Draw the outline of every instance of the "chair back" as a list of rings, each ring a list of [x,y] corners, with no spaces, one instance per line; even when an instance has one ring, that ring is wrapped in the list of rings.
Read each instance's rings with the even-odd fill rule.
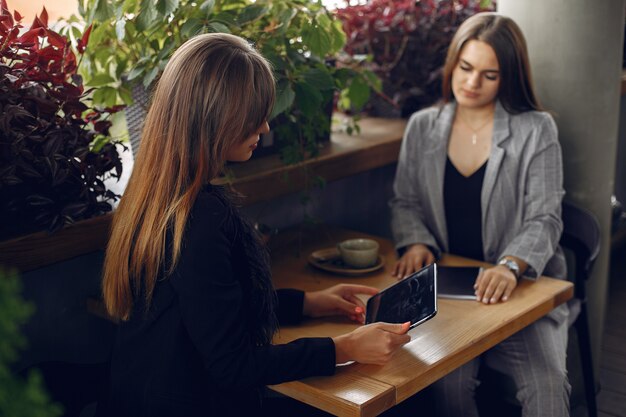
[[[600,247],[600,229],[598,221],[594,214],[588,210],[568,201],[563,201],[562,206],[562,218],[564,226],[560,243],[563,248],[571,251],[574,255],[575,271],[571,271],[568,275],[573,276],[575,285],[575,297],[585,301],[586,299],[585,282],[589,277],[594,263],[598,255]]]

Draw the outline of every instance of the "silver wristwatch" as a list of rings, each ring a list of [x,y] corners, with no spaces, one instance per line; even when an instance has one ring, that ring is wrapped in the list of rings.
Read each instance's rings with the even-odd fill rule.
[[[516,278],[520,278],[520,267],[518,263],[514,260],[509,258],[502,258],[498,261],[498,265],[502,265],[506,267],[508,269],[514,274]]]

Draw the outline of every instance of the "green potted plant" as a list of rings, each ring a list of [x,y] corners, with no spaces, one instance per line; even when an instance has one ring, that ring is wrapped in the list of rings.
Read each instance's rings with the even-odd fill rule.
[[[109,177],[120,178],[122,167],[116,143],[108,134],[111,123],[107,118],[119,108],[100,110],[86,105],[86,98],[90,91],[84,89],[82,79],[77,73],[78,59],[68,39],[49,28],[45,8],[26,32],[22,30],[20,13],[9,13],[5,0],[1,1],[0,20],[0,240],[41,230],[56,231],[65,225],[111,211],[112,203],[119,197],[105,187],[104,180]],[[77,51],[79,56],[84,53],[90,31],[89,27],[78,42]]]
[[[341,91],[340,105],[359,109],[368,99],[371,87],[377,88],[379,82],[372,72],[364,70],[346,57],[341,57],[341,65],[333,65],[345,42],[341,22],[318,1],[306,0],[200,0],[85,0],[80,3],[79,12],[86,21],[95,24],[91,39],[93,48],[85,54],[88,62],[83,70],[88,84],[101,90],[93,99],[110,106],[123,102],[128,104],[133,103],[133,91],[149,88],[159,75],[173,51],[185,41],[196,34],[208,32],[230,32],[250,40],[273,64],[277,80],[277,99],[272,114],[272,125],[276,140],[286,162],[298,162],[306,156],[316,154],[320,138],[328,137],[330,129],[330,116],[336,91]],[[131,137],[140,132],[129,126]]]
[[[383,81],[382,92],[373,99],[369,107],[370,114],[397,117],[407,117],[417,110],[433,104],[440,98],[441,80],[441,71],[450,41],[459,25],[466,19],[477,12],[495,9],[495,0],[394,0],[372,0],[362,5],[350,5],[337,11],[337,16],[342,21],[347,35],[346,52],[353,55],[368,54],[373,58],[368,65]]]

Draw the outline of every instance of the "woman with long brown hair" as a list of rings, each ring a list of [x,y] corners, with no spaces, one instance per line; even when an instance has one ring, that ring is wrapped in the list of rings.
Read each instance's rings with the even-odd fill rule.
[[[526,45],[522,32],[512,19],[493,13],[480,13],[466,20],[458,29],[449,48],[443,75],[443,105],[414,113],[407,126],[398,164],[394,187],[395,196],[391,203],[395,246],[404,253],[396,264],[395,274],[400,278],[433,261],[442,251],[497,264],[479,274],[474,286],[477,301],[489,305],[509,300],[522,276],[533,279],[543,274],[564,279],[566,268],[559,240],[562,231],[561,202],[564,193],[561,153],[556,126],[550,114],[542,110],[533,91]],[[569,416],[569,384],[566,371],[567,321],[568,309],[563,304],[546,316],[450,374],[433,385],[439,414],[443,416],[478,416],[474,399],[479,366],[483,361],[513,378],[524,416]]]
[[[364,308],[356,293],[375,294],[376,288],[345,284],[316,292],[272,289],[267,253],[249,223],[241,217],[224,188],[211,185],[226,161],[245,161],[252,155],[261,134],[269,132],[267,121],[275,96],[274,81],[269,63],[244,40],[228,34],[206,34],[190,39],[174,53],[156,86],[131,179],[116,212],[105,260],[103,291],[108,313],[121,321],[112,356],[109,413],[115,416],[193,416],[260,415],[260,387],[310,376],[333,374],[336,364],[352,360],[365,363],[385,363],[398,348],[409,341],[408,324],[370,324],[340,337],[300,339],[285,345],[270,344],[279,322],[296,322],[304,316],[318,317],[340,313],[362,323]]]

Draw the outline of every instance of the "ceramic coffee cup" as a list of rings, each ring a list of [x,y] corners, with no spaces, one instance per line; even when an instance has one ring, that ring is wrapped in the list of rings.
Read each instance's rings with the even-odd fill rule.
[[[347,265],[356,268],[366,268],[375,265],[378,259],[379,248],[379,244],[376,240],[359,238],[360,239],[351,239],[340,242],[337,246],[343,262]]]

